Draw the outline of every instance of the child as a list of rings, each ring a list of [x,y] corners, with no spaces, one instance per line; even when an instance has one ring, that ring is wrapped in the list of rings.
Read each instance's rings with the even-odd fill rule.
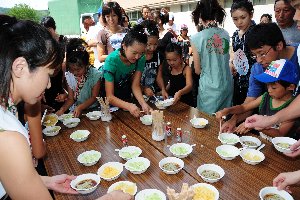
[[[280,110],[288,106],[292,102],[294,98],[293,93],[299,81],[299,73],[296,65],[289,61],[284,59],[283,59],[272,62],[267,70],[263,73],[255,76],[256,79],[261,82],[267,84],[268,91],[253,101],[248,103],[228,108],[226,108],[221,111],[217,112],[217,117],[219,120],[223,116],[230,114],[240,114],[246,112],[255,108],[259,108],[259,113],[262,115],[273,115]],[[287,121],[278,125],[278,128],[271,128],[262,130],[261,132],[271,137],[286,136],[294,138],[298,138],[299,137],[296,132],[296,127],[295,120]]]
[[[56,113],[58,115],[62,115],[74,104],[75,108],[70,109],[73,113],[74,117],[79,117],[83,110],[96,107],[98,104],[95,98],[99,95],[100,85],[100,81],[101,73],[89,64],[89,55],[85,48],[83,39],[74,38],[69,41],[67,45],[66,62],[69,71],[66,75],[68,86],[68,98],[64,104]]]
[[[183,52],[183,56],[186,63],[189,64],[189,59],[192,51],[190,43],[190,39],[188,35],[187,36],[188,32],[188,26],[186,24],[182,24],[181,26],[180,35],[177,37],[178,43],[182,48]]]
[[[167,88],[165,85],[163,79],[162,70],[162,66],[159,67],[159,69],[157,81],[159,85],[162,90],[162,96],[166,99],[170,96],[174,96],[174,103],[180,100],[185,103],[191,106],[194,106],[192,92],[192,71],[190,67],[184,62],[184,58],[182,56],[182,48],[178,45],[174,43],[169,43],[166,48],[165,53],[166,60],[168,64],[169,74],[169,84]]]
[[[146,20],[141,23],[142,27],[143,26],[147,33],[148,37],[146,51],[145,53],[146,59],[145,67],[141,78],[141,84],[143,88],[143,93],[148,97],[155,95],[155,94],[159,89],[156,83],[156,81],[158,69],[161,64],[161,60],[163,59],[161,55],[157,50],[158,40],[159,36],[159,32],[157,26],[157,25],[154,21],[150,20]]]
[[[244,52],[248,61],[247,65],[250,67],[243,70],[237,70],[233,64],[233,52],[231,55],[231,60],[230,64],[231,70],[233,74],[234,84],[233,105],[239,105],[243,103],[247,95],[249,84],[249,79],[252,65],[255,63],[255,59],[251,58],[251,53],[246,42],[249,32],[255,25],[252,20],[254,10],[251,2],[247,0],[235,0],[232,5],[230,12],[234,23],[238,29],[233,33],[232,40],[232,49],[234,53],[240,50]]]
[[[262,14],[260,19],[260,23],[272,23],[272,16],[269,14]]]
[[[200,0],[192,14],[195,25],[202,24],[203,30],[191,37],[191,43],[193,54],[195,73],[200,75],[197,102],[197,108],[202,111],[211,114],[221,109],[232,105],[232,78],[229,67],[229,40],[230,42],[229,34],[223,28],[219,28],[218,25],[223,23],[225,16],[225,11],[219,4],[217,0]]]
[[[140,116],[140,109],[134,104],[129,102],[131,98],[131,92],[133,94],[145,112],[149,114],[150,108],[151,109],[144,99],[142,94],[141,85],[141,78],[145,65],[145,56],[143,55],[145,51],[147,42],[147,35],[144,28],[140,25],[136,25],[127,33],[122,42],[121,48],[116,50],[109,55],[106,59],[103,70],[103,74],[105,81],[105,91],[111,105],[128,110],[133,116],[138,117]]]

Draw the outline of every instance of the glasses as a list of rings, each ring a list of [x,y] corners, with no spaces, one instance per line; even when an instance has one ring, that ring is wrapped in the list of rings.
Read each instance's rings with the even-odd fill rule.
[[[265,53],[263,53],[259,55],[251,55],[251,58],[254,59],[261,58],[265,58],[269,52],[272,48],[271,46],[268,51]]]

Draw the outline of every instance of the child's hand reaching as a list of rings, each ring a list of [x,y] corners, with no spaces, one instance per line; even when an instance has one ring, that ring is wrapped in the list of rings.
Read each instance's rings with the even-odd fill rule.
[[[57,94],[56,99],[55,97],[55,101],[60,102],[65,102],[66,101],[68,96],[67,95],[66,93],[62,94]]]
[[[164,99],[168,99],[169,97],[168,93],[164,90],[162,90],[162,96]]]
[[[154,93],[151,88],[147,87],[144,88],[144,93],[147,97],[151,97],[154,96]]]
[[[133,116],[138,117],[140,116],[140,110],[135,104],[131,103],[128,109],[128,110]]]
[[[299,184],[300,182],[300,170],[298,171],[283,173],[279,174],[273,181],[273,186],[278,188],[278,190],[282,190],[283,189],[291,193],[289,186],[292,185]]]
[[[177,103],[180,99],[182,94],[181,91],[177,91],[174,96],[174,103],[173,104]]]
[[[75,108],[73,114],[75,118],[76,116],[76,118],[80,116],[83,110],[80,105]]]
[[[216,117],[216,118],[218,121],[222,120],[222,118],[224,115],[222,111],[223,110],[219,111],[215,113]]]
[[[146,103],[145,103],[141,105],[143,110],[146,114],[150,114],[152,110],[152,108]]]

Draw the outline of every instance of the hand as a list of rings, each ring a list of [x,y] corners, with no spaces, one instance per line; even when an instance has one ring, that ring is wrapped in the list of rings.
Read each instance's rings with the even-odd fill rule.
[[[68,97],[66,93],[60,94],[58,93],[55,99],[55,101],[59,102],[63,102],[67,100]]]
[[[136,117],[139,117],[140,115],[140,110],[135,104],[131,103],[128,109],[131,114]]]
[[[47,108],[47,113],[51,113],[55,111],[55,109],[50,106],[43,104],[41,104],[41,108],[42,114]]]
[[[245,122],[244,122],[238,126],[234,131],[235,132],[238,134],[244,134],[250,131],[252,129],[250,128],[245,127]]]
[[[129,200],[133,199],[133,196],[129,195],[130,194],[124,193],[124,192],[120,190],[116,190],[104,195],[103,196],[96,199],[97,200],[121,200],[119,199],[124,200]]]
[[[236,76],[237,72],[236,67],[235,69],[234,65],[232,60],[229,64],[230,70],[233,76]]]
[[[144,94],[148,97],[154,96],[154,93],[151,88],[147,87],[145,87],[143,93],[144,91]]]
[[[216,117],[216,119],[219,121],[223,119],[221,118],[225,115],[222,113],[222,109],[221,111],[219,111],[215,113]]]
[[[177,39],[179,42],[183,41],[183,40],[182,36],[178,36]]]
[[[177,103],[180,99],[182,94],[181,95],[181,91],[179,91],[175,93],[174,98],[174,103],[173,104]]]
[[[224,123],[221,128],[221,132],[233,132],[236,127],[236,121],[232,119],[230,119]]]
[[[44,182],[45,186],[49,189],[60,193],[73,194],[78,194],[78,192],[74,190],[70,187],[70,182],[76,178],[75,176],[71,175],[72,176],[65,174],[60,174],[62,175],[58,175],[50,177],[42,177],[42,179]]]
[[[162,96],[164,99],[168,99],[169,97],[168,92],[167,94],[166,90],[162,90]]]
[[[290,157],[294,157],[292,158],[299,156],[300,154],[300,147],[299,149],[300,145],[300,138],[296,143],[291,146],[290,149],[294,152],[290,153],[286,153],[284,154]]]
[[[151,113],[152,109],[146,102],[141,105],[144,112],[147,114]]]
[[[61,110],[59,110],[55,113],[58,117],[59,116],[63,114],[65,113]]]
[[[82,105],[78,105],[74,110],[73,114],[75,118],[79,117],[81,114],[83,110],[81,106]]]
[[[261,130],[265,128],[269,127],[276,123],[271,120],[270,116],[255,115],[248,117],[245,121],[245,127],[250,128],[255,128],[257,130]]]
[[[280,174],[273,180],[273,186],[278,188],[278,190],[283,190],[283,189],[291,193],[289,186],[292,185],[299,184],[300,180],[300,171],[295,171],[293,172],[282,173]]]

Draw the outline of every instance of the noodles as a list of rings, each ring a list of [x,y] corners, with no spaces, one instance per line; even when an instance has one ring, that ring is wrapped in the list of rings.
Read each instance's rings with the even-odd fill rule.
[[[112,178],[116,176],[121,172],[119,171],[115,168],[110,166],[106,166],[108,167],[105,167],[103,171],[100,175],[104,178]]]
[[[215,171],[211,170],[203,170],[201,174],[203,177],[211,179],[219,179],[220,178],[220,174]]]
[[[193,199],[194,200],[215,200],[215,193],[211,190],[204,186],[202,186],[194,188],[194,194],[195,192]]]

